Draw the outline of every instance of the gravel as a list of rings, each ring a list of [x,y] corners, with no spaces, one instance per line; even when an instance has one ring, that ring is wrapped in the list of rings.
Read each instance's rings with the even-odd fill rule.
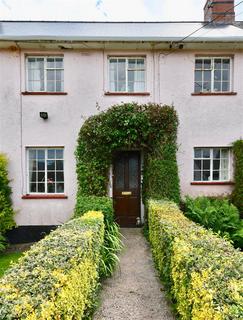
[[[170,306],[165,297],[164,289],[154,268],[150,249],[145,239],[142,234],[141,229],[122,229],[122,233],[124,237],[124,249],[120,256],[120,264],[112,278],[105,280],[102,285],[103,289],[101,293],[101,305],[94,316],[94,320],[108,319],[113,320],[140,320],[144,319],[163,320],[171,320],[175,319],[171,311]]]

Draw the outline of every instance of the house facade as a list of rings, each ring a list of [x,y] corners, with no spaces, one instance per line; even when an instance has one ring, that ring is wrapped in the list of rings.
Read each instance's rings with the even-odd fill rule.
[[[8,155],[13,204],[16,211],[16,221],[19,226],[27,226],[56,225],[65,222],[72,214],[75,203],[76,185],[75,151],[79,129],[88,117],[122,102],[135,102],[143,104],[150,102],[173,105],[178,113],[180,123],[178,131],[178,151],[177,155],[182,195],[223,195],[231,192],[233,181],[233,161],[231,146],[233,142],[243,136],[243,30],[240,22],[234,21],[234,1],[207,1],[205,8],[205,22],[143,22],[139,23],[91,22],[0,22],[0,151]],[[112,178],[108,195],[112,196]]]

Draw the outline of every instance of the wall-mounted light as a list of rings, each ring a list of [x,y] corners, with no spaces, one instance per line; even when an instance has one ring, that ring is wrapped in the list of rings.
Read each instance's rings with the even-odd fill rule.
[[[43,120],[47,120],[48,118],[48,113],[46,112],[40,112],[39,114],[41,119],[42,118]]]

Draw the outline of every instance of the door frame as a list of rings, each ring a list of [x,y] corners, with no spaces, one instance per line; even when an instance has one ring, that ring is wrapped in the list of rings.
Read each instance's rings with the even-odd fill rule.
[[[118,150],[121,152],[131,151],[135,151],[140,153],[140,214],[141,224],[144,224],[145,213],[145,209],[144,204],[142,198],[142,193],[143,175],[144,159],[144,155],[142,151],[140,150]],[[109,170],[109,179],[108,188],[107,193],[108,191],[108,195],[113,201],[113,163],[112,163]]]

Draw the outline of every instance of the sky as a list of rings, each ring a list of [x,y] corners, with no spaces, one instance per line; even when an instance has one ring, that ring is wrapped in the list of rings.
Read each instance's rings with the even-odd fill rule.
[[[0,0],[0,20],[58,20],[81,21],[203,21],[203,10],[206,0]],[[243,3],[236,8],[236,20],[243,20]],[[235,5],[241,1],[236,0]]]

